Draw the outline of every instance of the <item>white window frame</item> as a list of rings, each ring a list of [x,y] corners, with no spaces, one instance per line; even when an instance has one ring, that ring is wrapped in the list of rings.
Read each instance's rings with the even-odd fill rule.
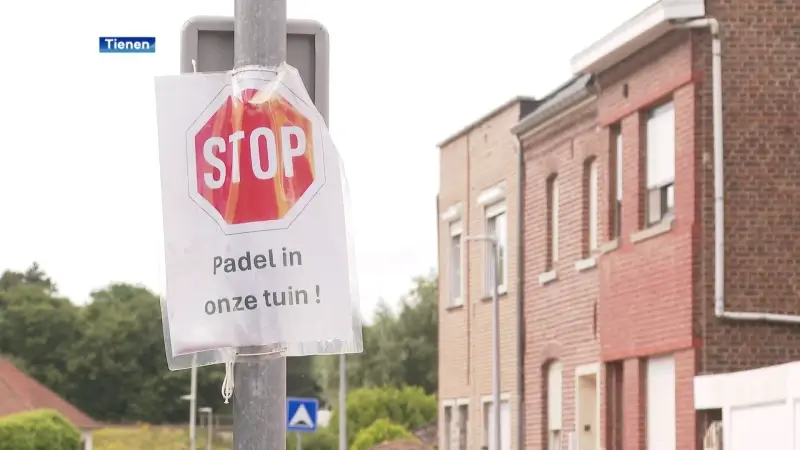
[[[546,403],[548,421],[547,425],[548,433],[548,450],[560,450],[563,439],[563,369],[561,361],[553,361],[548,365],[547,372],[547,405]]]
[[[490,408],[493,404],[493,395],[485,395],[481,397],[482,431],[483,446],[488,449],[492,450],[491,436],[489,436],[490,424],[492,418],[490,415],[491,410]],[[506,392],[500,394],[500,406],[502,409],[503,404],[510,404],[511,395]],[[508,420],[512,420],[510,416]],[[500,432],[502,433],[502,428]]]
[[[588,199],[588,208],[587,212],[588,216],[588,243],[589,257],[598,248],[599,242],[598,236],[599,220],[598,202],[599,188],[599,184],[598,163],[597,158],[593,158],[589,163],[588,170],[588,187],[587,191]]]
[[[648,114],[646,124],[646,185],[647,189],[646,216],[646,225],[650,226],[670,218],[674,215],[674,190],[676,159],[676,132],[675,105],[673,100],[653,108]]]
[[[615,184],[614,188],[615,192],[614,217],[614,227],[613,234],[616,239],[621,235],[623,184],[623,147],[624,143],[621,124],[616,130],[617,134],[614,145],[615,145]]]
[[[551,207],[551,212],[550,223],[548,223],[550,240],[549,244],[550,246],[550,270],[555,272],[559,257],[559,199],[560,195],[559,188],[559,177],[557,174],[548,179],[547,188],[547,194],[549,198],[547,200]]]
[[[451,427],[451,433],[455,431],[456,435],[451,435],[451,439],[456,438],[456,444],[454,449],[451,445],[451,450],[461,450],[461,432],[464,431],[464,449],[469,441],[470,415],[470,402],[469,398],[461,397],[463,398],[447,399],[442,401],[442,414],[445,408],[451,408],[451,416],[453,423]],[[461,424],[461,410],[465,405],[467,412],[467,417],[462,430]],[[451,441],[449,445],[453,442]]]
[[[508,265],[509,255],[508,257],[509,245],[508,239],[509,233],[508,212],[506,202],[501,202],[490,206],[485,209],[485,225],[487,233],[489,232],[489,226],[491,221],[501,215],[505,215],[505,229],[502,234],[503,237],[502,242],[498,240],[498,246],[503,246],[503,254],[501,259],[499,254],[496,254],[498,264],[502,267],[502,274],[497,287],[498,296],[507,293],[508,281]],[[486,248],[486,259],[484,280],[486,293],[493,294],[491,267],[489,263],[492,259],[489,254],[492,250],[492,245],[487,243]]]
[[[454,307],[464,305],[465,274],[464,273],[464,246],[465,242],[464,237],[464,229],[460,220],[455,220],[449,223],[448,258],[448,276],[449,306]],[[459,250],[458,261],[459,279],[455,281],[456,275],[454,272],[456,268],[452,265],[455,257],[453,253],[453,242],[455,238],[459,238]],[[457,296],[453,291],[453,287],[457,285],[460,288]]]

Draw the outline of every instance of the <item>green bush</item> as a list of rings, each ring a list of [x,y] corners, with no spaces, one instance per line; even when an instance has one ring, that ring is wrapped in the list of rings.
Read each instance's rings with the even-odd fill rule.
[[[433,395],[427,395],[422,388],[406,386],[400,389],[393,387],[371,388],[363,388],[354,390],[348,393],[347,400],[347,425],[348,445],[352,444],[358,432],[370,426],[378,419],[387,419],[391,422],[399,425],[408,430],[415,430],[431,423],[436,420],[437,402]],[[334,409],[329,426],[333,430],[338,430],[339,411]]]
[[[316,432],[312,433],[302,433],[302,446],[303,450],[338,450],[338,433],[333,432],[328,428],[318,428]],[[292,450],[297,448],[297,433],[289,432],[287,435],[287,450]]]
[[[378,445],[388,441],[393,441],[403,439],[417,440],[407,429],[402,426],[394,423],[387,419],[383,418],[377,419],[374,423],[358,432],[352,445],[350,450],[368,450]]]
[[[8,416],[0,419],[0,450],[74,450],[78,448],[81,441],[81,437],[79,431],[61,415],[57,411],[47,410],[37,410]]]

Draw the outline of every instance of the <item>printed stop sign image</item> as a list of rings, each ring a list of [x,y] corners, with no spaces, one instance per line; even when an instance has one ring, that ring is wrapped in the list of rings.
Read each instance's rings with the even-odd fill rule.
[[[221,93],[187,132],[190,185],[190,195],[196,203],[214,218],[226,234],[287,228],[309,202],[324,182],[324,165],[320,138],[313,122],[317,116],[313,109],[289,93],[281,96],[280,89],[265,92],[254,89],[244,89],[238,97]]]

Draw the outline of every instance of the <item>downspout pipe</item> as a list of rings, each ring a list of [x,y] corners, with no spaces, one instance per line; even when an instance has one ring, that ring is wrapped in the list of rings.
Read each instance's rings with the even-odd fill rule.
[[[678,28],[687,28],[691,29],[708,28],[712,38],[712,110],[713,144],[714,196],[715,226],[714,230],[715,248],[715,258],[714,262],[715,278],[714,290],[715,296],[715,314],[718,318],[745,321],[758,321],[800,324],[800,316],[783,314],[725,311],[725,264],[724,225],[725,221],[724,194],[724,147],[723,124],[722,69],[722,54],[719,23],[715,18],[706,17],[683,22],[672,23]]]
[[[516,274],[517,280],[516,293],[517,313],[516,317],[517,345],[517,376],[518,414],[517,429],[518,449],[525,449],[525,378],[524,373],[525,345],[524,309],[524,202],[525,170],[523,149],[519,137],[515,135],[515,148],[517,156],[516,218],[517,226],[516,259],[517,267]]]

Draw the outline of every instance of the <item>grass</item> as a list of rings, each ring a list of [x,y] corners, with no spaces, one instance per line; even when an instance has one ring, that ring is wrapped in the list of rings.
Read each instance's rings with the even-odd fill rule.
[[[95,450],[190,450],[188,429],[184,427],[154,427],[144,424],[138,427],[111,427],[95,430],[93,440],[93,446]],[[197,428],[197,450],[205,450],[207,436],[204,428]],[[213,442],[213,450],[231,450],[231,443]]]

